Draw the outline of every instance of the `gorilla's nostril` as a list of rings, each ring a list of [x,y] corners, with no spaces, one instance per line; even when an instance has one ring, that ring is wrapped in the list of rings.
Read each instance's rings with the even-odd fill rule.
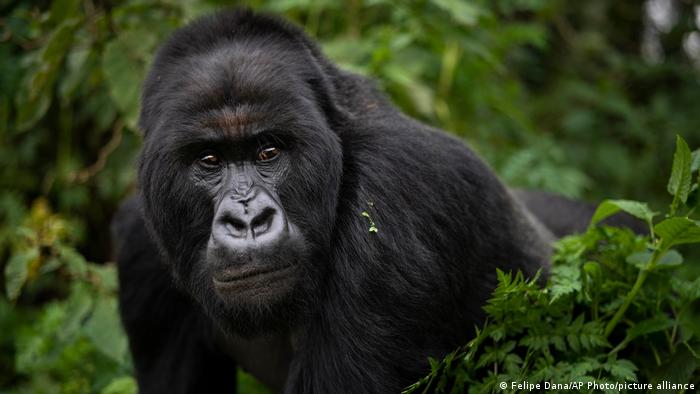
[[[261,235],[265,233],[269,230],[272,225],[274,218],[276,214],[276,209],[269,207],[265,207],[261,213],[254,218],[251,222],[251,230],[254,237]]]
[[[233,217],[229,217],[225,225],[227,229],[231,236],[239,238],[245,238],[247,233],[247,228],[248,228],[246,223],[240,219]]]

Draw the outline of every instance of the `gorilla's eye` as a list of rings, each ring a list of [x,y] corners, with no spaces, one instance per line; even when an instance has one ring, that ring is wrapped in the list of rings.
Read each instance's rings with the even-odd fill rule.
[[[269,146],[260,149],[257,154],[257,160],[261,162],[263,162],[271,160],[278,156],[281,151],[279,148],[273,146]]]
[[[202,154],[201,153],[199,160],[200,164],[206,167],[208,167],[212,168],[217,167],[221,165],[221,160],[215,153],[211,152],[206,152]]]

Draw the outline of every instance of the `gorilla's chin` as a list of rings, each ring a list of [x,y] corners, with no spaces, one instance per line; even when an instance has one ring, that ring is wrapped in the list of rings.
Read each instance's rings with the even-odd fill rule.
[[[252,274],[248,276],[222,282],[216,279],[212,279],[213,298],[204,301],[205,307],[216,324],[225,332],[232,332],[243,337],[254,337],[261,334],[286,330],[295,326],[299,321],[304,305],[304,292],[299,284],[297,269],[293,266],[288,266],[280,269]]]

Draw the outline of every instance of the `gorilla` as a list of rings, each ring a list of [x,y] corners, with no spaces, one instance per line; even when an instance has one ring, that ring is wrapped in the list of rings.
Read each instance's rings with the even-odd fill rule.
[[[138,166],[139,192],[122,206],[112,225],[119,269],[121,317],[129,338],[140,393],[235,393],[237,366],[247,370],[275,391],[287,393],[396,393],[429,372],[428,357],[441,357],[469,339],[484,318],[482,307],[496,285],[496,269],[533,276],[538,270],[547,271],[553,234],[497,179],[492,170],[458,139],[401,114],[368,79],[339,69],[322,54],[318,46],[297,27],[275,17],[238,8],[205,17],[175,32],[158,51],[143,87],[140,127],[145,136]]]

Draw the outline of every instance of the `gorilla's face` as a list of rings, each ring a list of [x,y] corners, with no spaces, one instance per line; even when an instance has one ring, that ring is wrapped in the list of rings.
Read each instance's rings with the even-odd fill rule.
[[[171,64],[155,66],[145,90],[142,124],[147,124],[145,144],[141,159],[140,174],[146,219],[169,264],[176,282],[202,304],[212,317],[225,328],[244,334],[290,326],[301,312],[324,275],[323,256],[328,247],[335,216],[336,198],[340,182],[342,154],[338,137],[330,129],[310,81],[315,70],[308,69],[305,61],[286,51],[262,54],[242,46],[214,51],[196,58],[179,59]]]

